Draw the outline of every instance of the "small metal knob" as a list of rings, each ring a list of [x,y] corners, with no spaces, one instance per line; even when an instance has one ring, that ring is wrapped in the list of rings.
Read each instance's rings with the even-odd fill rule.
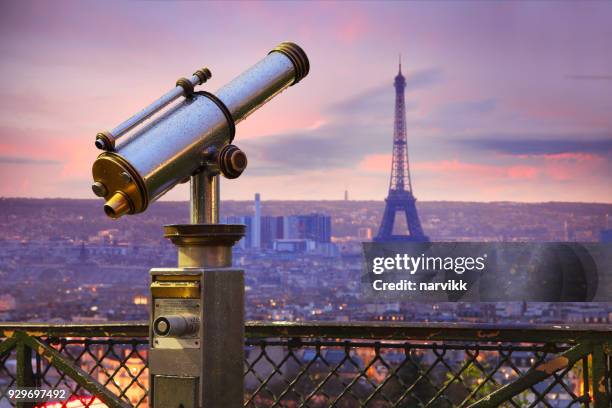
[[[106,196],[107,192],[106,186],[103,183],[99,182],[94,182],[92,185],[92,190],[96,196],[101,197],[102,197]]]
[[[196,75],[199,79],[201,84],[203,84],[208,81],[207,80],[211,78],[212,75],[210,70],[207,66],[203,68],[198,70],[192,75]]]
[[[246,154],[236,146],[231,144],[224,147],[220,152],[218,158],[219,169],[224,176],[229,179],[233,179],[239,177],[246,168],[248,163]]]
[[[115,138],[110,131],[104,131],[100,132],[96,135],[95,144],[96,148],[106,151],[114,151],[115,145]]]

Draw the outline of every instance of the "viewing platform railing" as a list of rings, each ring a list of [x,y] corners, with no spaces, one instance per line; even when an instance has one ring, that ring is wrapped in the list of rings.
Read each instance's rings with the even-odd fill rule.
[[[578,407],[610,408],[611,404],[612,325],[514,325],[431,323],[248,322],[246,326],[244,407]],[[144,323],[119,323],[89,324],[0,323],[0,407],[148,407],[148,325]],[[10,401],[8,391],[17,387],[60,388],[68,391],[69,401],[44,405]]]

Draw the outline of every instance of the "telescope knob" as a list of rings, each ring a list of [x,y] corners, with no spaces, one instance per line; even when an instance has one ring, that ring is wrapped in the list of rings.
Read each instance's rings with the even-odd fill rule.
[[[160,316],[155,319],[153,323],[153,330],[156,335],[162,337],[181,337],[197,333],[200,323],[199,317],[189,314],[179,314],[177,315],[172,315]]]
[[[239,177],[246,168],[247,166],[247,155],[235,145],[229,144],[222,148],[218,156],[218,164],[220,172],[228,179],[233,179]]]
[[[212,75],[210,69],[207,67],[203,67],[205,68],[199,69],[192,75],[198,76],[201,85],[208,81],[207,80],[211,78]]]

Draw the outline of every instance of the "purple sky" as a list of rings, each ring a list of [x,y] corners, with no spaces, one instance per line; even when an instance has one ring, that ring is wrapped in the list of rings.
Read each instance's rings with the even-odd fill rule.
[[[256,191],[265,199],[341,199],[346,188],[353,199],[384,199],[388,187],[393,117],[393,78],[397,71],[397,56],[401,52],[408,85],[406,95],[410,162],[415,194],[419,200],[524,201],[585,201],[612,202],[612,23],[612,3],[599,2],[512,2],[306,3],[32,2],[1,2],[0,8],[0,196],[92,198],[90,168],[98,152],[92,145],[96,132],[113,127],[169,89],[177,77],[189,74],[196,68],[207,64],[214,74],[206,89],[214,91],[258,60],[281,40],[298,42],[310,56],[311,72],[301,83],[267,105],[239,125],[235,142],[249,154],[249,167],[241,179],[221,182],[224,199],[250,199]],[[188,199],[184,185],[166,195],[171,199]]]

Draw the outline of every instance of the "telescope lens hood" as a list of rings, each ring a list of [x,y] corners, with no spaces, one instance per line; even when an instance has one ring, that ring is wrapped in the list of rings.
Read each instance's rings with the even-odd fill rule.
[[[296,44],[292,42],[282,42],[269,53],[278,52],[282,53],[288,57],[294,65],[296,76],[291,86],[297,83],[302,79],[308,75],[309,71],[309,62],[308,58],[306,54],[301,47]]]

